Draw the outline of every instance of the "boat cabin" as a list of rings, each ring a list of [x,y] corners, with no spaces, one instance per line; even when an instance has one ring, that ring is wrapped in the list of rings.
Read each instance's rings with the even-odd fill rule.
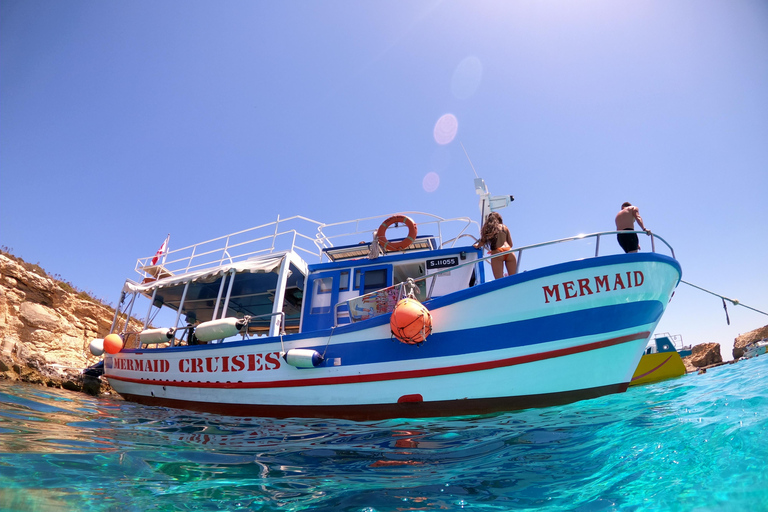
[[[370,258],[371,244],[366,243],[323,250],[330,262],[310,265],[306,283],[306,294],[302,318],[302,331],[321,330],[366,319],[392,311],[397,301],[407,295],[412,289],[405,289],[409,279],[414,283],[413,293],[420,302],[471,287],[482,281],[482,265],[465,265],[482,257],[482,251],[469,246],[438,250],[433,236],[418,237],[408,248],[398,253]]]
[[[267,250],[234,254],[233,247],[244,247],[252,242],[233,244],[228,236],[223,250],[207,251],[200,244],[177,250],[183,253],[172,260],[165,259],[158,263],[140,259],[136,267],[142,277],[140,281],[126,280],[111,332],[122,332],[126,348],[159,347],[219,342],[255,336],[269,336],[331,329],[391,312],[398,300],[411,294],[423,302],[485,282],[483,264],[473,263],[482,258],[482,251],[470,245],[457,246],[455,238],[444,244],[440,235],[419,235],[391,240],[397,250],[388,252],[380,247],[375,236],[371,242],[334,246],[323,232],[314,238],[304,237],[315,245],[315,251],[302,248],[296,231],[281,232],[277,227],[285,220],[273,224],[275,236]],[[117,325],[120,317],[139,315],[144,306],[147,312],[141,328]],[[276,237],[285,232],[293,237],[286,250],[277,251]],[[300,254],[305,252],[318,257],[319,263],[308,264]],[[203,255],[214,253],[219,260],[204,259]],[[143,300],[149,303],[145,306],[137,304]]]
[[[649,341],[645,351],[646,355],[655,353],[674,352],[678,352],[682,358],[691,355],[692,351],[691,346],[684,346],[681,335],[672,335],[668,333],[657,333]]]

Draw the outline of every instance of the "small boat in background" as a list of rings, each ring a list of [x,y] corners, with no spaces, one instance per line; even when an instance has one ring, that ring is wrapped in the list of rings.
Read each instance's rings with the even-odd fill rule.
[[[685,375],[686,371],[682,358],[691,355],[692,351],[690,346],[683,346],[682,335],[671,335],[667,333],[661,333],[654,336],[649,342],[630,383],[631,386],[655,382]]]
[[[753,358],[759,355],[765,354],[768,349],[768,338],[764,338],[764,339],[756,341],[747,345],[744,349],[743,359]]]

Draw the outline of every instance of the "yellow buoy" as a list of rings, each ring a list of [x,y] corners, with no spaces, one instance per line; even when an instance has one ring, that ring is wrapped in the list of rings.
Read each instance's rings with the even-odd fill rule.
[[[106,352],[110,354],[117,354],[122,350],[123,346],[123,341],[118,334],[113,333],[105,336],[103,343],[103,347]]]
[[[407,344],[418,344],[423,342],[432,331],[432,320],[430,312],[421,303],[414,299],[410,298],[406,298],[399,301],[396,305],[391,316],[390,323],[391,332],[400,341]]]

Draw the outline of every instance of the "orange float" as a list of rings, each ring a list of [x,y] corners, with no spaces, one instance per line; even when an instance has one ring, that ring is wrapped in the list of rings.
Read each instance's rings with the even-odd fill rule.
[[[103,345],[105,351],[110,354],[117,354],[122,350],[123,346],[123,341],[118,334],[113,333],[108,335],[104,338]]]
[[[392,335],[402,342],[408,344],[419,344],[425,341],[427,337],[432,331],[432,320],[431,315],[427,308],[415,299],[409,298],[399,300],[392,313],[390,320],[390,326]]]
[[[389,217],[379,227],[376,235],[379,246],[387,252],[403,250],[409,246],[415,241],[417,233],[416,225],[413,220],[406,216],[402,215],[397,215]],[[404,224],[409,228],[408,236],[402,240],[394,243],[389,241],[386,237],[386,232],[389,227],[393,225],[397,226],[400,222]]]

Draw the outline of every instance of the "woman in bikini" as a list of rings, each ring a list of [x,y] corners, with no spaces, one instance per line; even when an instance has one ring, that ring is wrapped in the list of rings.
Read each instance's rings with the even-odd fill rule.
[[[496,212],[491,212],[488,216],[481,230],[481,237],[474,245],[477,249],[485,245],[490,254],[497,254],[501,255],[490,260],[492,270],[495,278],[498,279],[504,276],[504,267],[506,264],[507,275],[512,275],[516,273],[517,269],[517,262],[515,254],[511,251],[513,243],[509,229],[503,223],[501,215]]]

